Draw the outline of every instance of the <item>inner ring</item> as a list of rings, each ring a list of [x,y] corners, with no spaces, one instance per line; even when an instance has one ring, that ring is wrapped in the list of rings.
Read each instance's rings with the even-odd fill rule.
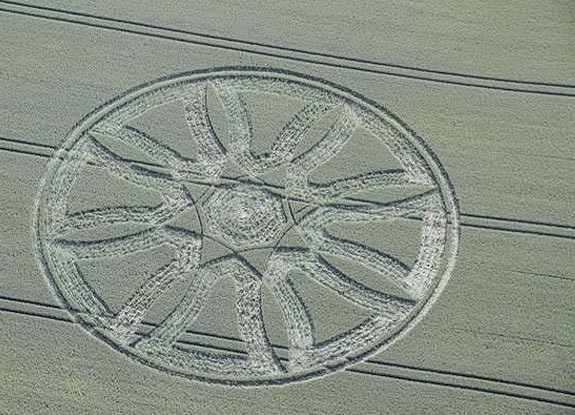
[[[287,214],[284,210],[281,198],[268,191],[250,186],[237,185],[232,187],[215,189],[201,205],[206,219],[206,231],[216,237],[220,238],[236,249],[252,248],[266,245],[275,239],[288,224]]]

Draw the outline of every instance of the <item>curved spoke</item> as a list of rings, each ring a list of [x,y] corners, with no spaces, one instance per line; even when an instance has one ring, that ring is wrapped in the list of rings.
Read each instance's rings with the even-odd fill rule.
[[[166,365],[181,368],[188,370],[193,370],[220,376],[225,375],[241,376],[258,374],[245,358],[244,356],[230,355],[223,355],[210,352],[196,350],[184,349],[178,346],[171,347],[169,346],[158,345],[152,349],[140,348],[141,351],[152,354],[154,359],[159,361]]]
[[[351,241],[330,236],[325,232],[313,234],[309,240],[313,241],[313,246],[320,252],[339,256],[353,260],[388,277],[395,282],[410,292],[412,291],[405,281],[406,278],[410,271],[407,266],[395,258],[387,254],[360,244]]]
[[[211,270],[206,268],[198,270],[194,275],[184,297],[180,303],[170,315],[144,339],[138,345],[138,347],[156,347],[157,345],[168,346],[172,346],[185,332],[197,317],[203,306],[206,298],[213,286],[220,277]]]
[[[230,146],[229,150],[231,154],[241,154],[249,151],[250,145],[253,139],[253,135],[251,119],[247,110],[246,106],[241,97],[237,92],[230,88],[224,87],[214,82],[214,86],[218,94],[218,96],[227,115],[230,134]]]
[[[176,251],[176,258],[170,263],[159,270],[149,278],[124,305],[113,320],[110,329],[115,338],[122,343],[127,344],[134,340],[134,335],[138,325],[155,302],[171,285],[177,278],[181,278],[194,272],[199,265],[201,244],[201,239],[196,236],[191,236],[183,243],[177,245],[179,245]]]
[[[55,241],[56,246],[60,249],[67,252],[78,259],[85,260],[96,259],[105,257],[126,255],[151,249],[167,243],[177,246],[182,240],[186,240],[191,238],[195,238],[195,233],[187,230],[178,228],[165,226],[166,227],[153,228],[125,236],[93,241],[80,241],[60,239]]]
[[[309,274],[317,281],[356,304],[362,307],[376,311],[380,313],[392,315],[399,310],[409,308],[413,305],[413,301],[401,298],[374,290],[346,276],[318,255],[306,250],[284,248],[281,252],[288,257],[293,267],[301,270]]]
[[[301,225],[304,227],[324,227],[334,222],[368,222],[392,220],[397,218],[414,217],[420,217],[429,212],[436,212],[441,211],[442,202],[440,194],[436,189],[407,198],[387,203],[367,203],[352,205],[326,205],[308,213],[302,220]]]
[[[174,181],[171,176],[149,170],[134,164],[123,159],[92,138],[84,144],[93,163],[101,167],[105,167],[107,171],[135,185],[146,188],[151,188],[161,193],[163,200],[161,205],[154,207],[143,206],[131,207],[113,207],[81,211],[73,214],[68,214],[59,221],[55,229],[60,234],[70,231],[88,229],[100,226],[131,222],[138,223],[151,223],[155,225],[165,223],[190,206],[194,202],[184,186]]]
[[[252,152],[253,132],[251,120],[245,104],[241,98],[240,94],[229,87],[217,86],[219,96],[228,116],[232,141],[230,152],[236,162],[244,169],[252,174],[259,174],[278,167],[291,159],[297,146],[305,134],[327,111],[331,109],[334,105],[321,102],[315,102],[307,105],[295,115],[282,131],[273,143],[271,150],[268,154],[256,155]]]
[[[61,166],[62,173],[54,178],[53,191],[49,194],[47,199],[46,208],[54,217],[54,224],[56,228],[66,216],[68,212],[69,196],[74,184],[78,177],[76,172],[85,161],[86,152],[81,144],[78,148],[72,148],[64,155],[62,150],[56,153],[56,157],[66,157],[67,162]]]
[[[297,193],[301,193],[306,194],[310,193],[308,179],[309,173],[339,153],[345,146],[359,124],[359,120],[356,114],[355,108],[349,104],[345,104],[340,115],[323,137],[315,145],[292,161],[288,168],[286,184],[289,189]]]
[[[422,157],[412,144],[406,138],[404,134],[397,129],[380,121],[376,115],[370,112],[360,112],[359,115],[363,125],[377,137],[382,140],[386,147],[400,160],[403,167],[409,174],[415,183],[427,185],[433,185],[435,181],[431,172]]]
[[[389,219],[405,217],[421,217],[426,214],[432,212],[438,212],[443,211],[443,202],[440,193],[436,188],[435,189],[400,200],[382,204],[366,204],[364,207],[360,206],[355,209],[349,209],[351,214],[347,215],[348,219],[353,221],[360,220],[372,221],[374,217],[380,219],[384,218]],[[350,210],[356,210],[357,215]]]
[[[373,172],[331,182],[323,184],[310,184],[303,190],[303,194],[315,199],[318,197],[325,198],[333,198],[339,196],[345,196],[355,192],[375,187],[404,186],[414,184],[410,174],[402,170],[383,171]],[[296,193],[302,193],[300,189],[294,189]]]
[[[261,314],[261,277],[257,272],[242,259],[235,257],[229,257],[218,263],[219,272],[232,276],[236,282],[237,288],[237,307],[240,335],[246,344],[250,359],[256,367],[265,372],[274,372],[282,370],[272,349],[265,331],[263,317]]]
[[[343,355],[353,351],[357,344],[363,344],[377,339],[383,329],[390,327],[409,313],[415,304],[414,301],[379,292],[363,285],[348,277],[332,266],[320,256],[306,250],[285,248],[277,251],[270,260],[264,279],[265,284],[270,287],[276,296],[288,325],[288,335],[290,342],[290,369],[296,370],[316,365],[317,363]],[[297,269],[305,273],[324,286],[357,305],[377,313],[376,317],[353,329],[350,333],[319,345],[315,344],[312,322],[303,302],[292,288],[286,288],[289,281],[285,275],[292,269]]]
[[[443,212],[433,212],[425,215],[423,219],[423,227],[421,241],[422,250],[411,272],[405,282],[414,289],[413,290],[418,297],[422,297],[425,292],[441,269],[441,259],[446,248],[447,230],[447,218]]]
[[[380,333],[385,332],[408,314],[409,309],[398,311],[396,315],[382,317],[377,316],[370,320],[366,321],[357,327],[335,338],[330,339],[323,343],[318,345],[312,349],[299,360],[296,364],[296,368],[302,369],[319,365],[324,362],[343,357],[357,349],[357,344],[373,344],[377,342],[380,337]]]
[[[441,200],[437,191],[432,191],[403,200],[381,205],[377,204],[370,204],[355,206],[330,206],[317,209],[303,218],[298,228],[301,235],[311,247],[319,252],[335,255],[351,259],[390,278],[390,280],[398,285],[417,298],[421,295],[418,284],[411,280],[409,268],[398,260],[389,255],[369,247],[344,239],[334,237],[327,232],[327,226],[334,222],[363,222],[387,220],[399,217],[422,216],[428,212],[436,211]]]
[[[84,144],[88,153],[90,160],[97,166],[106,168],[107,171],[140,187],[153,189],[162,193],[171,191],[176,185],[169,175],[153,171],[140,166],[137,166],[130,162],[118,156],[96,140],[92,138]]]
[[[374,290],[348,277],[331,265],[320,256],[314,255],[306,261],[302,263],[302,269],[306,271],[311,275],[319,282],[356,304],[365,308],[373,310],[381,314],[391,317],[402,311],[408,310],[413,306],[414,302],[410,300],[404,299]]]
[[[264,275],[264,282],[268,288],[272,291],[279,304],[287,324],[287,332],[290,345],[290,364],[295,361],[299,360],[300,356],[314,346],[315,340],[313,324],[311,317],[305,306],[303,301],[291,283],[287,275],[290,270],[297,268],[297,263],[299,260],[299,256],[294,254],[290,251],[278,251],[269,260],[267,269]]]
[[[119,341],[126,344],[133,340],[137,326],[154,303],[176,279],[195,271],[199,263],[201,244],[201,238],[191,231],[165,226],[167,227],[154,228],[127,236],[87,242],[69,241],[57,241],[56,244],[59,249],[72,257],[74,261],[82,259],[87,260],[111,256],[126,255],[154,248],[167,243],[176,246],[176,258],[169,264],[159,270],[149,278],[125,304],[116,316],[102,325]],[[110,311],[97,304],[92,304],[91,308],[96,309],[99,313],[111,316]],[[75,279],[80,277],[76,274]]]
[[[193,171],[199,173],[201,169],[199,163],[184,157],[178,152],[167,146],[162,144],[148,135],[132,127],[126,126],[121,127],[105,125],[96,127],[92,132],[96,136],[100,135],[109,137],[118,141],[129,145],[139,150],[153,159],[157,160],[170,170],[178,170]]]
[[[273,144],[270,154],[265,157],[262,161],[265,166],[261,169],[267,169],[276,167],[288,161],[293,157],[293,153],[305,134],[309,131],[311,127],[321,119],[333,106],[322,102],[316,102],[309,104],[297,113],[292,119],[283,129],[279,136]]]
[[[353,133],[359,124],[359,120],[356,114],[355,108],[348,103],[342,107],[342,112],[339,117],[332,125],[323,138],[307,151],[295,159],[292,164],[290,171],[295,174],[299,171],[307,174],[339,153],[347,143]]]
[[[60,234],[68,232],[93,228],[104,225],[109,225],[132,222],[137,223],[145,223],[157,217],[163,216],[159,211],[164,211],[164,206],[158,207],[120,207],[106,208],[83,211],[74,214],[68,215],[65,221],[61,225],[58,230]]]
[[[250,359],[261,371],[268,372],[275,372],[282,371],[278,361],[273,352],[265,331],[261,307],[261,280],[255,279],[247,279],[237,280],[238,284],[237,291],[237,306],[240,335],[246,344]]]
[[[223,87],[215,83],[218,95],[227,115],[231,141],[229,151],[234,160],[239,166],[252,175],[254,175],[261,172],[261,166],[258,159],[250,152],[251,144],[253,140],[253,130],[251,120],[245,104],[242,99],[239,93],[228,87]]]
[[[274,372],[282,370],[269,343],[264,326],[263,317],[261,313],[261,279],[255,270],[242,260],[236,257],[224,257],[210,262],[199,269],[190,288],[183,299],[173,312],[146,338],[141,341],[139,347],[151,348],[172,346],[185,332],[191,323],[196,319],[208,293],[219,279],[226,276],[230,276],[234,278],[237,288],[237,306],[240,334],[246,345],[254,370],[266,372]]]
[[[219,177],[222,169],[226,162],[226,150],[217,136],[209,117],[207,101],[207,86],[201,86],[189,91],[184,97],[184,107],[185,117],[191,134],[197,142],[198,146],[199,157],[208,175],[214,178]]]
[[[182,188],[182,191],[170,196],[164,195],[164,202],[158,206],[154,207],[141,206],[129,207],[114,207],[82,211],[68,215],[59,224],[56,231],[61,234],[68,232],[89,229],[101,226],[128,223],[143,223],[155,225],[164,224],[175,217],[186,209],[192,204],[191,199],[186,190]]]
[[[65,294],[72,308],[80,311],[84,320],[92,321],[95,326],[102,327],[107,327],[113,314],[104,301],[100,299],[94,289],[90,286],[75,262],[75,258],[69,255],[65,255],[65,251],[63,251],[64,256],[60,254],[59,259],[54,260],[54,267],[58,272],[54,273],[54,277],[58,282],[61,289]]]

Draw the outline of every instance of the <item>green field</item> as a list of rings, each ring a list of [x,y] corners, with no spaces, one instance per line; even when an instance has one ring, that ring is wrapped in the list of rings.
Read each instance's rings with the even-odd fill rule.
[[[465,5],[452,2],[275,2],[182,4],[174,1],[100,2],[35,0],[25,4],[0,0],[0,301],[0,414],[8,414],[557,414],[575,413],[575,160],[574,7],[568,2],[487,2]]]

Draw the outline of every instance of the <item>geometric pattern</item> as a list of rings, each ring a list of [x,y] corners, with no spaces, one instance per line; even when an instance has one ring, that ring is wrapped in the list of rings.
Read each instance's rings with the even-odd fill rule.
[[[169,77],[139,87],[96,110],[77,125],[50,162],[38,199],[35,224],[40,262],[56,292],[78,323],[117,350],[153,368],[192,379],[231,385],[276,385],[322,376],[359,362],[389,346],[414,326],[429,310],[445,286],[454,265],[458,243],[458,209],[453,189],[442,166],[423,141],[387,110],[354,93],[323,80],[289,72],[249,68],[224,68]],[[89,285],[78,264],[91,259],[117,258],[161,246],[169,246],[173,255],[170,263],[152,271],[119,311],[112,311],[105,299]],[[234,281],[238,329],[247,351],[246,357],[223,352],[181,349],[177,341],[193,326],[215,284],[225,277]],[[369,313],[370,317],[354,328],[322,342],[316,339],[314,321],[290,277],[296,270]],[[155,191],[162,198],[159,205],[126,206],[116,205],[74,212],[70,211],[71,188],[88,167],[99,168],[133,186]],[[389,254],[358,242],[334,236],[329,230],[342,224],[388,222],[411,219],[421,224],[418,254],[411,267]],[[401,169],[385,169],[319,184],[309,179],[312,173],[344,150],[359,128],[377,138],[401,165]],[[279,102],[286,97],[303,104],[271,142],[269,152],[255,154],[253,121],[244,97],[246,93],[273,95]],[[190,158],[129,124],[168,103],[182,106],[190,137],[197,146],[197,154]],[[261,304],[263,287],[270,291],[282,312],[289,342],[289,358],[279,359],[267,336]],[[363,285],[333,265],[327,256],[339,257],[370,269],[397,287],[401,295],[379,291]],[[177,281],[186,280],[187,287],[182,299],[152,331],[143,335],[137,331],[152,306],[164,300],[166,291]],[[353,196],[361,191],[411,188],[425,189],[416,195],[383,203],[364,200]],[[208,104],[209,93],[217,98],[228,126],[229,140],[224,142],[214,127]],[[74,236],[124,224],[139,224],[143,228],[113,237],[87,240]],[[306,135],[328,116],[333,120],[320,139],[302,153],[299,148]],[[116,142],[145,154],[153,163],[130,160],[115,152],[108,142]],[[205,261],[203,248],[208,238],[227,246],[230,253]],[[200,232],[173,225],[174,218],[191,212],[201,219]],[[243,253],[256,249],[266,249],[269,254],[263,271],[252,266]],[[289,230],[297,230],[302,246],[285,245],[283,237]],[[265,175],[273,171],[282,175],[281,185],[266,182]],[[242,172],[238,177],[225,173],[230,165]]]

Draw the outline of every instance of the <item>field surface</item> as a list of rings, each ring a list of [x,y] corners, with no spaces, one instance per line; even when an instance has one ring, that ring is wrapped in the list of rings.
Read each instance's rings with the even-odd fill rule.
[[[575,5],[568,1],[335,1],[222,2],[38,0],[0,2],[0,414],[575,414]]]

